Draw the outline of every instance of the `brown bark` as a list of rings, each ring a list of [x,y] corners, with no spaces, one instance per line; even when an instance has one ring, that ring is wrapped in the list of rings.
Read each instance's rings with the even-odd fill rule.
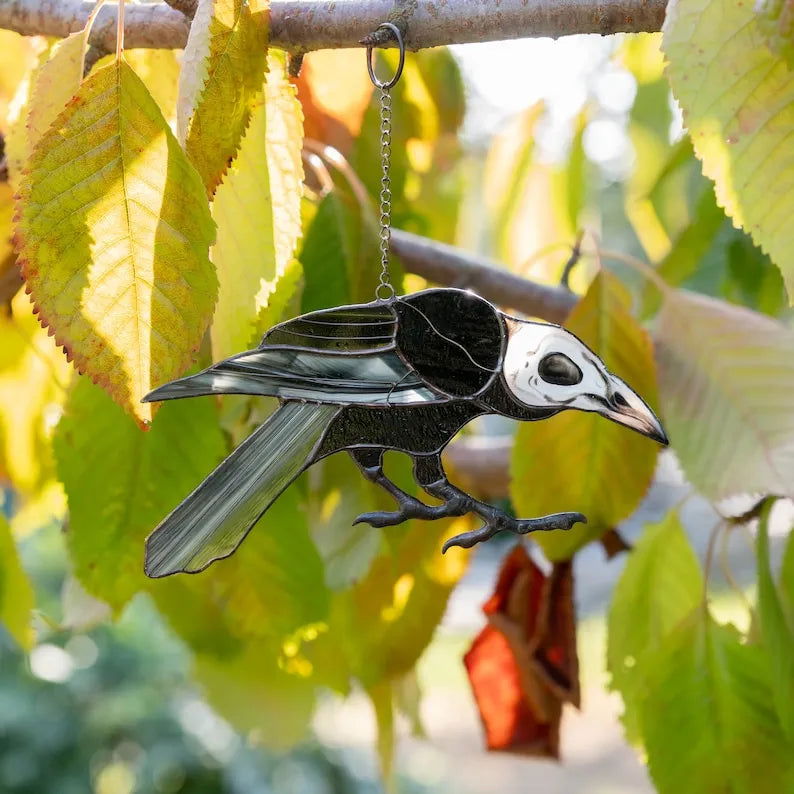
[[[658,31],[664,18],[665,2],[661,0],[503,0],[497,3],[480,0],[413,0],[407,3],[394,0],[316,0],[272,0],[271,42],[277,47],[300,52],[314,49],[354,47],[383,21],[394,19],[405,25],[407,47],[414,49],[450,44],[546,36],[556,37],[581,33],[610,34],[620,32]],[[1,0],[0,5],[0,26],[27,35],[39,34],[62,37],[83,26],[94,3],[78,0]],[[136,5],[128,4],[125,43],[130,48],[182,48],[185,44],[194,0],[171,0],[170,4],[162,3]],[[91,39],[92,45],[107,52],[115,50],[115,10],[111,4],[100,12]]]

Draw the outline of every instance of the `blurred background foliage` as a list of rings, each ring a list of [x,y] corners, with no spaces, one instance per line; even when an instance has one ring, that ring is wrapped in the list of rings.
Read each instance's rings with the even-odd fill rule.
[[[17,290],[12,191],[44,177],[25,161],[13,165],[35,96],[36,66],[59,52],[47,41],[0,31],[0,129],[7,144],[10,181],[0,184],[0,478],[0,620],[7,632],[0,645],[0,790],[11,792],[258,792],[340,794],[381,790],[374,764],[312,739],[323,702],[364,692],[371,703],[381,767],[401,792],[450,790],[393,762],[395,728],[423,735],[417,663],[429,647],[471,556],[458,548],[441,557],[441,543],[469,521],[413,523],[385,530],[350,525],[356,514],[381,507],[382,497],[340,456],[313,468],[280,499],[235,556],[200,575],[151,582],[142,573],[142,541],[158,521],[273,409],[270,400],[230,397],[167,404],[143,433],[114,385],[104,390],[78,374],[36,318],[25,290]],[[722,499],[746,492],[794,496],[791,309],[779,268],[723,212],[697,158],[665,74],[660,34],[433,49],[408,55],[404,76],[393,92],[393,225],[488,257],[525,278],[557,286],[568,263],[570,288],[582,298],[566,323],[661,411],[671,433],[673,452],[692,487],[726,513]],[[715,540],[703,569],[672,506],[659,524],[648,523],[628,561],[609,611],[607,663],[613,688],[623,696],[627,739],[642,748],[659,791],[792,791],[794,544],[770,571],[766,506],[755,512],[758,583],[739,629],[717,621],[704,599]],[[378,271],[375,205],[380,186],[378,107],[359,51],[309,53],[297,79],[287,80],[283,57],[271,55],[264,97],[251,96],[250,117],[236,119],[239,152],[214,195],[212,210],[219,236],[209,256],[220,281],[220,300],[210,332],[197,340],[190,366],[203,366],[296,312],[371,299]],[[606,537],[640,509],[659,465],[652,444],[590,416],[566,414],[516,433],[499,496],[520,515],[579,509],[591,518],[586,528],[539,539],[547,559],[560,561]],[[180,53],[139,51],[125,55],[173,127],[176,123]],[[494,418],[466,430],[469,442],[497,443],[515,434],[513,425]],[[410,291],[427,283],[394,261],[392,277]],[[428,677],[431,682],[462,661],[455,643]],[[396,480],[412,488],[405,460],[388,461]],[[187,155],[204,158],[210,144],[188,136]],[[394,53],[378,56],[380,70],[394,67]],[[192,112],[210,114],[199,95]],[[46,312],[61,342],[59,319]],[[736,520],[716,524],[725,536]]]

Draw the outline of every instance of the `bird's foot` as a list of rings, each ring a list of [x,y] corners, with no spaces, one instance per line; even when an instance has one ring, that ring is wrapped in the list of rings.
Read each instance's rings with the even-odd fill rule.
[[[430,506],[408,495],[397,497],[399,510],[395,511],[376,511],[360,514],[352,524],[366,523],[377,528],[397,525],[407,520],[412,519],[434,520],[447,517],[449,513],[446,505]]]
[[[479,543],[488,540],[500,531],[506,530],[521,535],[537,531],[569,530],[577,523],[587,523],[587,519],[583,514],[576,512],[557,513],[533,519],[515,519],[494,508],[486,514],[481,516],[485,522],[483,526],[475,530],[459,534],[447,540],[442,549],[442,553],[454,546],[465,548],[470,548]]]

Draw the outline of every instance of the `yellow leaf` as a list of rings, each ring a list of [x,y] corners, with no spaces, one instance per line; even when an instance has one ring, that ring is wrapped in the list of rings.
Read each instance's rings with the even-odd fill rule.
[[[13,199],[13,189],[9,183],[0,183],[0,282],[6,276],[6,272],[11,266],[16,270],[15,258],[13,254],[13,247],[11,239],[12,233]]]
[[[88,39],[100,4],[96,5],[84,28],[55,43],[50,50],[42,52],[40,63],[29,79],[29,84],[23,89],[17,100],[25,103],[10,131],[8,150],[9,171],[14,185],[18,181],[30,155],[38,141],[77,92],[83,77]]]
[[[650,485],[658,452],[658,445],[626,428],[593,414],[570,410],[543,421],[522,424],[518,431],[512,459],[511,497],[517,512],[524,518],[565,511],[583,512],[590,522],[565,532],[537,533],[533,536],[551,559],[567,559],[577,549],[629,516],[638,505]],[[650,338],[630,314],[630,296],[614,275],[602,270],[566,322],[566,327],[578,336],[602,358],[608,369],[620,377],[653,406],[656,402],[656,377]]]
[[[41,39],[37,37],[26,37],[8,30],[0,30],[0,128],[4,133],[8,132],[7,115],[9,111],[9,105],[20,84],[25,78],[28,71],[36,65],[37,50],[41,49]]]
[[[85,29],[71,34],[54,46],[48,59],[37,71],[33,78],[26,125],[28,152],[32,151],[38,141],[50,125],[61,112],[67,103],[77,92],[83,76],[85,50],[89,31]]]
[[[743,227],[782,270],[790,299],[794,303],[794,250],[791,245],[790,220],[794,211],[794,194],[791,189],[794,174],[794,151],[789,140],[794,121],[794,74],[786,60],[768,48],[763,18],[752,2],[724,2],[720,0],[677,0],[669,5],[664,28],[663,49],[669,63],[667,74],[680,106],[697,155],[702,160],[704,174],[714,180],[718,202],[737,225]]]
[[[218,228],[217,241],[211,252],[219,277],[219,298],[211,330],[213,353],[216,358],[226,357],[249,347],[260,310],[267,306],[294,255],[301,228],[300,204],[303,175],[301,155],[302,139],[302,117],[293,86],[287,80],[283,60],[271,55],[265,91],[255,108],[238,154],[216,194],[212,209]]]
[[[135,49],[126,51],[123,57],[145,84],[171,126],[175,126],[177,107],[178,86],[180,74],[180,61],[176,50],[154,49]],[[99,60],[92,68],[92,72],[112,63],[116,54],[110,54]]]
[[[78,368],[104,387],[141,424],[152,420],[152,406],[139,400],[153,388],[181,374],[200,343],[216,299],[217,281],[207,253],[215,232],[199,177],[189,164],[147,88],[125,62],[101,68],[84,82],[75,98],[41,139],[30,159],[30,172],[20,187],[17,204],[17,242],[19,258],[41,322],[50,327]]]
[[[30,649],[34,640],[34,634],[31,622],[34,597],[31,585],[21,565],[14,541],[7,523],[0,513],[0,621],[8,630],[13,638],[25,649]]]
[[[261,90],[266,65],[269,13],[262,3],[250,4],[240,0],[199,0],[186,47],[181,73],[177,116],[179,136],[189,157],[201,175],[209,194],[213,194],[236,152],[249,121],[257,97]]]
[[[125,53],[125,58],[135,71],[141,78],[160,107],[165,118],[170,122],[176,118],[177,89],[180,71],[180,64],[175,50],[155,50],[137,49]]]
[[[444,541],[453,535],[473,528],[472,519],[467,517],[431,522],[411,521],[406,529],[385,536],[390,546],[375,558],[366,576],[351,588],[335,593],[332,599],[330,640],[344,657],[351,672],[367,690],[385,680],[396,680],[411,670],[429,643],[444,613],[449,595],[465,571],[469,556],[463,549],[451,549],[445,556],[439,552]]]
[[[37,59],[30,72],[26,74],[17,86],[13,98],[9,100],[7,113],[2,114],[6,124],[5,145],[5,155],[8,172],[8,182],[15,191],[20,181],[32,146],[28,141],[27,121],[30,99],[34,81],[49,57],[55,44],[48,46],[42,45],[36,55]]]
[[[61,352],[38,324],[32,312],[28,297],[21,291],[13,300],[11,317],[0,316],[0,477],[8,478],[21,499],[23,506],[53,479],[53,465],[49,440],[65,397],[63,386],[68,380],[69,367]]]

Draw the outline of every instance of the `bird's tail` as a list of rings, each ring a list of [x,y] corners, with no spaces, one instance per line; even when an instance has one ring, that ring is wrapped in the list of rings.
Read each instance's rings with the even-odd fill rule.
[[[201,484],[162,521],[146,540],[145,571],[148,576],[157,578],[180,572],[198,573],[214,561],[229,556],[242,541],[252,527],[279,495],[312,461],[312,453],[334,415],[340,410],[339,406],[288,402],[281,407],[210,474]]]

